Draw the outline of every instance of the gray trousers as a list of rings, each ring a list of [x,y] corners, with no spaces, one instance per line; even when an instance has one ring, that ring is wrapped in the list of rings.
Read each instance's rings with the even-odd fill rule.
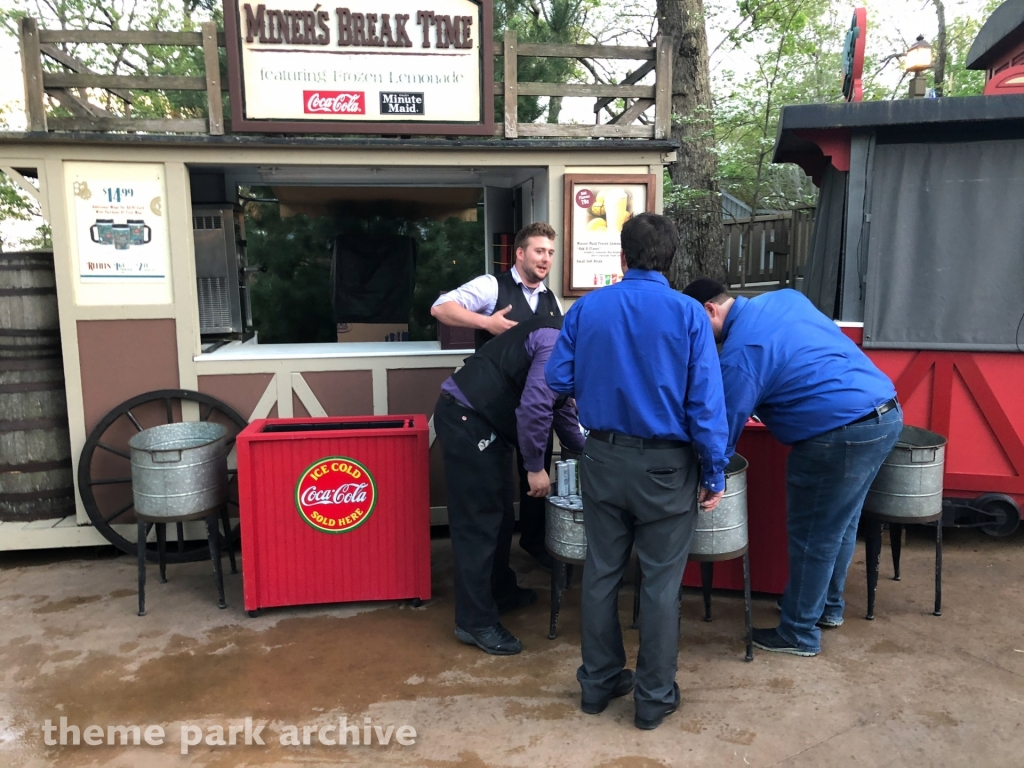
[[[582,587],[582,664],[577,673],[584,699],[597,702],[608,698],[626,661],[619,616],[618,594],[634,542],[643,574],[641,596],[640,645],[636,669],[636,712],[639,717],[654,718],[676,703],[674,690],[678,650],[678,595],[696,520],[696,497],[700,474],[699,463],[691,448],[642,449],[607,443],[588,438],[580,464],[585,528],[588,544]]]

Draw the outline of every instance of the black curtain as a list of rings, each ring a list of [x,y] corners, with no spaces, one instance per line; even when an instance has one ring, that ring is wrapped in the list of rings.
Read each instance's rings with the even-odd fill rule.
[[[836,318],[839,304],[838,299],[844,238],[848,179],[848,172],[838,171],[830,164],[823,174],[808,260],[805,269],[803,291],[816,307],[829,318]]]
[[[1024,210],[1024,140],[934,144],[879,144],[876,149],[872,186],[872,206],[865,303],[864,347],[891,348],[1006,351],[1024,349]]]
[[[404,236],[339,235],[331,244],[333,293],[332,300],[336,323],[408,323],[415,283],[417,244],[413,238]]]

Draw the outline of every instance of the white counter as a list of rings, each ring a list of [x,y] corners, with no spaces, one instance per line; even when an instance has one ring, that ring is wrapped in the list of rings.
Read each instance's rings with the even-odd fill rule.
[[[457,356],[468,357],[474,350],[443,350],[436,341],[428,342],[363,342],[341,343],[273,344],[247,344],[232,342],[211,352],[202,353],[192,358],[197,362],[257,361],[362,358],[427,357]]]

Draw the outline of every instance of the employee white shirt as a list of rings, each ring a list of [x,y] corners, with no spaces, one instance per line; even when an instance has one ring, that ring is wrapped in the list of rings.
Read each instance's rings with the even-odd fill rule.
[[[497,278],[490,274],[484,274],[449,292],[441,295],[434,303],[433,307],[452,300],[468,311],[487,316],[491,315],[495,312],[498,295],[498,287]],[[531,309],[536,311],[540,294],[548,290],[543,282],[533,290],[524,284],[515,266],[511,266],[511,272],[513,279],[520,287]],[[562,307],[556,296],[555,300],[561,313]]]

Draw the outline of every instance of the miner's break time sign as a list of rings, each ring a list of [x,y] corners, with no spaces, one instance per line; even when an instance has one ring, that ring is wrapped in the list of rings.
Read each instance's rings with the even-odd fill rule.
[[[328,5],[300,0],[225,0],[233,131],[320,132],[492,134],[493,130],[493,52],[490,5],[482,0],[338,0],[346,5]]]

